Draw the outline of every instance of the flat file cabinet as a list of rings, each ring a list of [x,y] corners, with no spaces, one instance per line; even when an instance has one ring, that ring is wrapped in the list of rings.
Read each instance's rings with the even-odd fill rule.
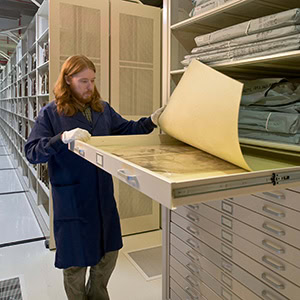
[[[253,300],[260,299],[267,300],[300,299],[300,275],[300,241],[299,237],[300,221],[300,188],[283,186],[267,191],[261,191],[258,183],[254,190],[248,190],[238,196],[235,192],[239,189],[230,189],[231,195],[227,194],[229,185],[223,186],[222,195],[214,199],[208,185],[201,187],[201,192],[207,187],[202,199],[198,194],[198,201],[176,203],[176,210],[163,209],[163,226],[164,255],[163,300],[176,299],[193,300],[198,299]],[[193,38],[253,19],[266,16],[299,7],[299,1],[261,0],[239,0],[225,1],[221,6],[192,17],[188,17],[195,1],[185,0],[164,0],[163,31],[163,70],[162,83],[163,103],[167,104],[172,92],[176,89],[185,70],[180,62],[186,57],[196,45]],[[300,50],[287,52],[234,61],[209,63],[211,67],[237,80],[248,80],[261,78],[292,77],[299,77]]]
[[[300,194],[296,188],[268,193],[259,193],[251,195],[233,197],[226,199],[184,206],[167,212],[169,216],[169,226],[168,235],[170,256],[168,260],[169,288],[170,299],[175,295],[181,299],[238,299],[245,300],[264,299],[271,300],[296,299],[300,293],[300,267],[299,263],[300,251],[298,235],[300,231],[300,213],[297,209],[297,198],[300,199]]]

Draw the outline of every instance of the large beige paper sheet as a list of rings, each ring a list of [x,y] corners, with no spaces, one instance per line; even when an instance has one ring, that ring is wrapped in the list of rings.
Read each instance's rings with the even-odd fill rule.
[[[244,158],[240,146],[238,136],[238,118],[240,102],[243,88],[243,84],[215,70],[196,60],[193,60],[183,75],[179,83],[172,94],[166,108],[159,119],[159,123],[162,130],[171,136],[179,140],[211,154],[247,170],[251,170]]]

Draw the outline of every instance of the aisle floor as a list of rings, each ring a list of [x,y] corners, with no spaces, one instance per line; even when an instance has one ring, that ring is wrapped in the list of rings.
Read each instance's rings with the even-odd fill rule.
[[[0,245],[0,281],[6,279],[20,277],[23,300],[63,300],[67,299],[64,292],[62,280],[62,271],[53,267],[54,261],[55,251],[50,251],[45,248],[44,237],[27,199],[25,192],[17,176],[10,159],[10,154],[0,133]],[[147,281],[137,269],[129,260],[125,254],[129,251],[153,247],[161,244],[161,230],[152,232],[134,235],[123,238],[124,246],[120,253],[115,270],[109,283],[109,289],[111,300],[122,300],[126,299],[137,300],[158,300],[162,299],[162,282],[161,278],[151,280]]]

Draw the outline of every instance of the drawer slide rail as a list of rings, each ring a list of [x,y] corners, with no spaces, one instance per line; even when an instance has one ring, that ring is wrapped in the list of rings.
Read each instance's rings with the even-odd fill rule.
[[[244,188],[257,186],[268,185],[273,185],[273,186],[282,184],[286,184],[295,182],[300,181],[300,171],[290,172],[274,173],[270,176],[266,176],[246,179],[234,180],[218,183],[200,185],[180,188],[175,188],[173,191],[173,198],[179,198],[216,192],[219,192]]]

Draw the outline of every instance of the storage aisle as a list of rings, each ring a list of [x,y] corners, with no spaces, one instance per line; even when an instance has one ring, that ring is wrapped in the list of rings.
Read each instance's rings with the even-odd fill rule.
[[[25,192],[18,178],[10,159],[10,154],[0,133],[0,254],[0,299],[31,300],[48,300],[53,299],[62,300],[66,299],[63,287],[62,271],[53,267],[55,251],[49,251],[44,244],[44,237],[27,199]],[[128,258],[127,252],[145,248],[161,245],[161,231],[156,231],[123,238],[124,246],[120,253],[116,268],[109,283],[109,289],[112,300],[122,300],[126,299],[137,300],[162,300],[162,285],[161,278],[146,280]],[[21,293],[19,291],[16,287],[20,287]]]
[[[7,246],[19,244],[31,241],[43,240],[44,238],[43,234],[34,215],[29,203],[27,200],[25,192],[17,176],[16,172],[10,159],[10,155],[2,137],[0,135],[0,228],[3,228],[0,232],[0,248]]]

